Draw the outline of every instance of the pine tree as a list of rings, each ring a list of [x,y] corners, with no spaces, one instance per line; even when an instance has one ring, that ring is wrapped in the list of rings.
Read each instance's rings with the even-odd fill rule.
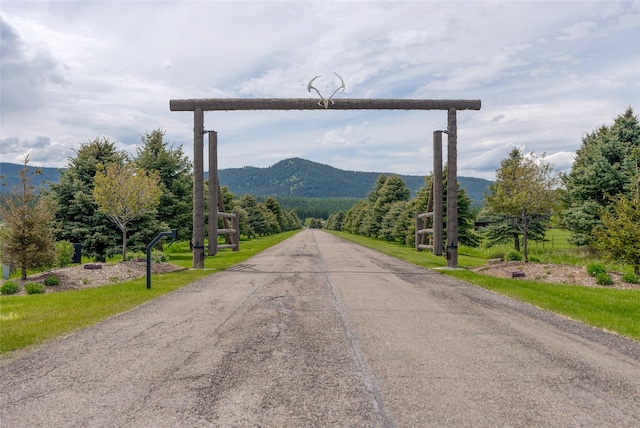
[[[184,153],[181,146],[175,148],[164,141],[165,132],[161,129],[157,129],[142,136],[142,145],[136,149],[137,155],[134,161],[139,168],[143,168],[147,171],[157,171],[160,178],[160,186],[162,193],[157,211],[157,219],[166,224],[168,228],[177,229],[179,238],[186,239],[191,239],[193,216],[192,212],[193,194],[193,187],[192,164]],[[228,211],[232,207],[224,205]]]
[[[107,255],[118,253],[119,234],[106,214],[100,212],[93,197],[94,179],[99,163],[104,165],[112,163],[121,164],[126,161],[127,155],[122,151],[117,150],[114,143],[110,142],[107,138],[98,138],[87,143],[82,143],[74,158],[70,158],[67,169],[61,173],[59,183],[51,185],[51,196],[57,205],[56,218],[60,227],[56,234],[58,239],[81,244],[83,253],[100,261],[106,260]]]
[[[602,253],[605,258],[625,262],[631,264],[636,274],[640,275],[640,154],[640,149],[636,148],[631,156],[635,161],[635,172],[630,180],[631,186],[631,196],[621,194],[614,198],[611,204],[612,211],[602,209],[601,224],[594,227],[592,245]]]
[[[577,152],[571,172],[563,178],[566,188],[563,198],[566,209],[561,213],[565,223],[572,232],[571,242],[578,245],[588,244],[593,227],[601,224],[600,217],[618,197],[622,195],[630,196],[629,180],[633,173],[633,163],[628,158],[634,148],[640,147],[640,122],[629,107],[625,113],[615,118],[613,125],[609,127],[604,125],[583,137],[581,147]]]
[[[21,279],[27,280],[27,269],[50,267],[55,259],[55,240],[52,224],[54,217],[54,211],[47,196],[36,197],[35,188],[31,183],[33,175],[42,173],[36,168],[30,176],[28,167],[29,155],[24,159],[24,167],[20,172],[21,189],[12,192],[0,208],[0,216],[6,224],[0,230],[0,239],[2,251],[2,261],[12,266],[18,266],[21,270]]]

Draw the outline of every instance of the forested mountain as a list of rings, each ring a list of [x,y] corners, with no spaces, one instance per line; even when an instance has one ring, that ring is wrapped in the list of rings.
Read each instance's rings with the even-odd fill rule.
[[[1,193],[8,193],[13,189],[20,184],[20,178],[19,173],[25,166],[21,164],[17,164],[0,162],[0,175],[2,176]],[[54,183],[58,183],[60,174],[58,168],[46,167],[38,167],[28,166],[30,176],[37,167],[42,171],[42,175],[34,175],[30,183],[38,189],[42,187],[47,187],[49,182]]]
[[[259,197],[270,196],[278,197],[333,198],[364,198],[372,188],[380,173],[376,172],[362,172],[341,170],[330,166],[298,158],[291,158],[279,162],[269,167],[264,168],[250,167],[223,169],[219,171],[220,185],[228,186],[230,191],[237,196],[249,194]],[[466,177],[458,177],[459,183],[466,191],[476,207],[482,205],[484,194],[491,181],[478,178]],[[19,172],[24,165],[5,163],[0,163],[0,174],[4,175],[5,181],[2,186],[2,193],[5,193],[19,183]],[[56,168],[42,167],[43,175],[34,177],[33,184],[38,187],[47,182],[58,183],[60,171]],[[414,197],[417,190],[424,186],[424,176],[400,175]]]
[[[365,198],[368,193],[381,173],[377,172],[361,172],[341,170],[330,166],[298,158],[291,158],[279,162],[267,168],[250,167],[223,169],[219,171],[220,184],[227,187],[235,195],[241,195],[247,193],[258,196],[325,198],[334,197]],[[466,190],[474,205],[481,205],[490,181],[478,178],[464,177],[459,177],[459,184]],[[424,176],[400,175],[414,197],[418,189],[424,186]]]

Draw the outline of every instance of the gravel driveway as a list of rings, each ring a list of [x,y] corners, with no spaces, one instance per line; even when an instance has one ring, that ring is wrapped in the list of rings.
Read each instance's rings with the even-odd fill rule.
[[[268,426],[365,426],[640,426],[640,343],[601,331],[463,283],[449,277],[396,260],[316,230],[307,230],[229,270],[209,277],[97,325],[52,342],[0,368],[0,427],[124,426],[129,427]]]

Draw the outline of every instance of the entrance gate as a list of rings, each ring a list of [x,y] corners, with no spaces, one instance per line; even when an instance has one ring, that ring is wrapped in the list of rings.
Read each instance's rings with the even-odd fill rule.
[[[203,160],[204,138],[204,111],[261,110],[324,110],[328,107],[320,104],[313,98],[277,99],[213,98],[215,99],[180,99],[170,100],[170,111],[194,111],[194,171],[193,236],[193,269],[204,268],[204,181]],[[448,146],[447,205],[447,267],[456,268],[458,256],[457,197],[457,110],[481,110],[481,100],[438,100],[416,99],[332,99],[330,109],[335,110],[444,110],[448,111],[447,120]],[[217,165],[217,152],[216,159],[213,163]],[[218,239],[210,236],[209,239]]]

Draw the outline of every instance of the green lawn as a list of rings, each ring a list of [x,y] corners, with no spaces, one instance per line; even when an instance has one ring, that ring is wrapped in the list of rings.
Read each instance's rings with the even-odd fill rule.
[[[152,289],[146,289],[146,278],[108,286],[39,295],[13,296],[0,296],[0,355],[7,356],[13,351],[38,344],[66,333],[89,326],[116,314],[126,311],[155,298],[184,286],[200,278],[225,269],[247,259],[261,251],[286,239],[298,231],[294,231],[266,237],[261,237],[246,241],[241,241],[241,250],[237,252],[226,250],[220,252],[214,257],[206,257],[204,270],[188,270],[152,276]],[[170,258],[169,262],[189,268],[193,263],[187,244],[177,243],[166,247],[166,252]]]
[[[241,242],[241,252],[221,251],[217,256],[205,258],[205,270],[189,270],[153,276],[151,290],[146,289],[146,278],[108,286],[40,295],[14,296],[0,296],[0,355],[7,356],[13,351],[38,344],[66,333],[86,327],[179,288],[207,275],[226,269],[291,236],[297,232],[289,232],[267,237],[263,237]],[[465,270],[443,271],[461,280],[532,304],[603,329],[640,340],[640,291],[561,285],[488,277]],[[332,232],[341,237],[409,262],[429,268],[446,266],[446,258],[425,251],[418,253],[412,248],[398,244],[344,233]],[[169,262],[190,268],[192,261],[187,242],[165,246],[165,252],[171,258]],[[459,251],[459,265],[465,267],[479,266],[487,262],[475,250],[461,247]]]

